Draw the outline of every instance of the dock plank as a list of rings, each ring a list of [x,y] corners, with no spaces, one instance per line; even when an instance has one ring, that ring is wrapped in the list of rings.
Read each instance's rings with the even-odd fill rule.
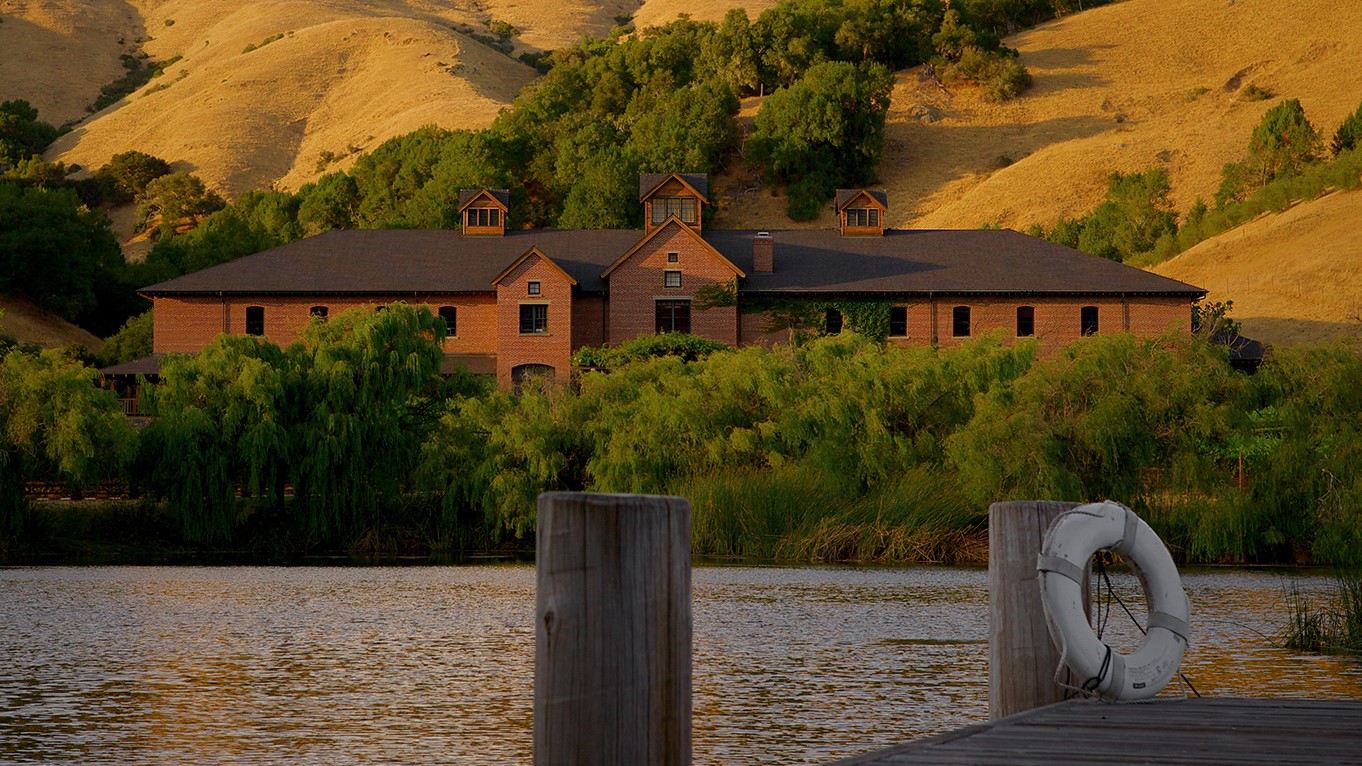
[[[1157,764],[1173,766],[1220,766],[1270,764],[1285,766],[1362,766],[1362,701],[1318,700],[1270,700],[1235,698],[1162,699],[1142,704],[1108,704],[1085,700],[1063,702],[933,737],[838,761],[834,766],[912,766],[918,764],[958,764],[1024,766],[1062,766],[1081,763],[1124,764]]]

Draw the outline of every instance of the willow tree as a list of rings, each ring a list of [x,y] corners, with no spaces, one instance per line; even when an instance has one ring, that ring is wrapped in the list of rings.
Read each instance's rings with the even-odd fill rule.
[[[204,542],[225,542],[250,514],[263,511],[282,512],[290,451],[290,430],[293,402],[299,394],[300,382],[296,351],[285,352],[276,345],[250,337],[223,335],[197,355],[167,357],[161,368],[160,383],[151,390],[150,402],[155,418],[143,434],[141,459],[147,481],[155,493],[169,500],[179,514],[186,539]],[[238,491],[247,502],[237,501]]]
[[[302,356],[304,408],[293,431],[292,475],[297,501],[310,536],[316,540],[351,535],[376,525],[380,499],[395,500],[417,464],[422,442],[438,418],[437,402],[444,324],[427,309],[398,303],[375,310],[355,309],[311,325],[302,333],[304,345],[293,350]]]
[[[135,437],[113,392],[98,387],[98,372],[56,351],[29,354],[13,351],[0,358],[0,540],[20,532],[26,482],[37,479],[60,481],[76,487],[88,485],[98,479],[119,474],[132,456]]]

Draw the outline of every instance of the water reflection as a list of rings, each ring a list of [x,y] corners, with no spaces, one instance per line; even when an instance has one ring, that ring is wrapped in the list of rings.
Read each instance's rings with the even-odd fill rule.
[[[0,763],[413,763],[506,764],[529,763],[533,667],[533,569],[527,566],[410,568],[31,568],[0,571]],[[695,570],[695,752],[697,764],[817,763],[980,721],[987,710],[987,579],[982,570],[702,567]],[[1194,609],[1194,645],[1183,666],[1202,694],[1362,698],[1362,666],[1348,660],[1297,656],[1271,646],[1260,634],[1280,630],[1283,577],[1263,573],[1213,572],[1185,576]],[[1142,601],[1134,578],[1116,575],[1115,591],[1129,602]],[[1110,628],[1128,642],[1139,639],[1118,614]],[[1324,587],[1326,579],[1301,580],[1306,589]]]

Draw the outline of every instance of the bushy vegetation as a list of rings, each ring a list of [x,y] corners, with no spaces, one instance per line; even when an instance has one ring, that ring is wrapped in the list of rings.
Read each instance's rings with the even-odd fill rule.
[[[1006,499],[1123,500],[1147,518],[1181,560],[1195,563],[1313,561],[1350,566],[1362,558],[1362,350],[1349,344],[1279,350],[1254,377],[1232,370],[1222,349],[1197,336],[1100,335],[1079,341],[1052,358],[1039,359],[1030,341],[1008,346],[988,337],[946,350],[893,348],[848,331],[792,347],[727,349],[681,335],[640,340],[608,361],[609,371],[583,371],[573,387],[529,383],[517,394],[438,378],[440,322],[427,311],[398,305],[384,312],[355,311],[309,327],[303,343],[284,349],[251,337],[223,337],[199,356],[170,359],[148,400],[157,419],[137,436],[137,460],[129,467],[126,435],[104,424],[117,403],[93,386],[93,371],[63,361],[61,395],[46,385],[57,359],[10,350],[3,393],[10,424],[57,423],[79,430],[81,463],[31,463],[19,476],[86,482],[126,470],[177,514],[184,538],[212,546],[258,534],[277,535],[299,551],[315,546],[355,547],[412,507],[441,508],[432,537],[517,540],[533,533],[535,497],[546,489],[680,494],[693,499],[697,554],[833,560],[976,560],[988,502]],[[18,513],[19,479],[9,488],[12,520]],[[13,447],[7,460],[31,459],[32,449]]]
[[[44,151],[48,145],[58,137],[60,131],[50,124],[39,119],[38,111],[25,100],[0,101],[0,170],[5,170]]]
[[[0,357],[0,550],[6,541],[22,534],[26,526],[24,492],[26,482],[42,479],[76,486],[87,485],[104,476],[120,474],[130,460],[137,441],[113,393],[98,386],[98,372],[58,351],[30,352],[21,349],[9,351]]]

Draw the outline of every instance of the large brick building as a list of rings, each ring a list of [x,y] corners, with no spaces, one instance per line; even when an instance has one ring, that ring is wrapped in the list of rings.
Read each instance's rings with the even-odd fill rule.
[[[154,301],[154,349],[158,354],[199,351],[221,333],[245,333],[289,344],[304,324],[351,307],[400,301],[428,305],[447,322],[446,360],[498,378],[507,387],[527,373],[567,376],[571,351],[586,345],[615,344],[658,331],[684,331],[730,344],[769,343],[789,339],[789,330],[772,331],[770,316],[751,309],[799,300],[811,305],[870,300],[889,305],[889,342],[897,345],[955,344],[980,333],[1001,329],[1006,337],[1034,336],[1048,353],[1085,334],[1126,331],[1148,336],[1173,328],[1190,332],[1191,306],[1205,290],[1011,231],[892,230],[885,228],[886,196],[878,190],[844,190],[837,192],[838,230],[703,231],[701,212],[708,199],[704,175],[650,174],[640,177],[640,202],[645,212],[644,230],[570,231],[505,229],[510,195],[499,189],[461,193],[462,231],[374,230],[332,231],[145,288],[142,293]],[[697,293],[713,295],[716,285],[731,285],[731,300],[697,304]],[[817,324],[835,332],[843,319],[835,308],[826,308]]]

